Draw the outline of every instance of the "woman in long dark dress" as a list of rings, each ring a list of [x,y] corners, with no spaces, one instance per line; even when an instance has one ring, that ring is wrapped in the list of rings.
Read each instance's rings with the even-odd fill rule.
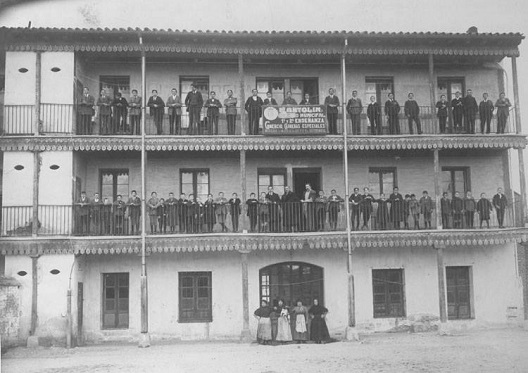
[[[329,334],[325,319],[326,314],[328,313],[328,309],[321,305],[319,305],[318,299],[314,299],[313,304],[308,311],[312,319],[311,323],[310,334],[310,339],[318,343],[323,343],[329,339]]]
[[[257,340],[259,344],[266,344],[271,343],[272,337],[272,330],[271,326],[270,315],[272,311],[268,304],[267,300],[261,300],[261,307],[254,311],[254,315],[258,321],[257,336]]]

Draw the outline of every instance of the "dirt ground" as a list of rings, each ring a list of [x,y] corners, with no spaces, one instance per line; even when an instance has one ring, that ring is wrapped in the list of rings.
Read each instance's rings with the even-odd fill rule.
[[[443,336],[433,333],[411,334],[405,333],[375,334],[364,336],[361,342],[338,342],[321,345],[313,344],[274,346],[262,346],[255,343],[215,342],[184,342],[160,344],[153,343],[150,348],[142,349],[134,345],[97,345],[68,350],[61,348],[41,348],[34,350],[19,348],[10,350],[2,356],[1,366],[3,373],[36,373],[131,372],[169,372],[173,373],[214,372],[256,372],[260,373],[297,372],[309,373],[314,372],[499,372],[528,372],[528,331],[520,329],[498,329],[473,331]]]

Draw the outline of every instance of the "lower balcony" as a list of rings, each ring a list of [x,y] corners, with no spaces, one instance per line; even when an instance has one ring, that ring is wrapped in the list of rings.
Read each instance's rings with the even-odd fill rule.
[[[160,204],[155,208],[147,209],[146,232],[147,236],[168,236],[189,237],[210,235],[214,237],[243,235],[248,237],[279,234],[300,236],[342,232],[347,231],[346,206],[341,202],[310,202],[274,203],[254,203],[243,210],[228,204],[220,205],[195,202]],[[3,206],[0,224],[2,237],[55,236],[89,236],[93,237],[128,236],[141,236],[141,218],[139,209],[124,205],[112,204],[97,204],[85,205],[76,204],[72,205],[39,205],[35,220],[33,206]],[[349,206],[351,217],[351,230],[355,233],[405,232],[411,235],[424,230],[431,232],[437,231],[437,210],[427,211],[418,202],[406,201],[391,204],[389,200],[376,200],[370,205]],[[440,217],[444,230],[483,231],[490,229],[523,227],[520,213],[520,202],[516,201],[501,212],[493,207],[491,211],[457,210]],[[35,228],[33,221],[37,221]]]

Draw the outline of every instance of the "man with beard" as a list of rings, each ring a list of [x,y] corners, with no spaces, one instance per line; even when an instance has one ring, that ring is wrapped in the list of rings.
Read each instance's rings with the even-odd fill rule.
[[[280,224],[279,212],[279,208],[280,198],[278,194],[274,192],[273,187],[269,185],[268,190],[266,197],[269,201],[269,209],[270,231],[273,232],[278,232]]]

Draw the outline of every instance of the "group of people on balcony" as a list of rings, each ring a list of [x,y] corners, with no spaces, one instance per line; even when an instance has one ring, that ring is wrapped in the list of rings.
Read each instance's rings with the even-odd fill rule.
[[[253,192],[245,202],[250,232],[272,233],[285,232],[309,232],[331,230],[337,230],[339,215],[345,202],[333,189],[328,197],[322,190],[315,192],[310,184],[306,184],[305,191],[301,198],[292,192],[288,186],[284,186],[284,194],[280,197],[270,185],[267,192],[262,192],[258,198]],[[146,204],[150,234],[178,233],[182,234],[213,233],[218,223],[220,232],[229,232],[228,221],[233,232],[239,232],[239,222],[243,209],[241,200],[235,192],[228,200],[221,191],[216,198],[210,193],[203,202],[198,196],[182,193],[177,199],[172,191],[166,199],[158,197],[156,192],[152,192]],[[387,198],[383,192],[377,199],[372,195],[368,187],[364,188],[363,193],[356,187],[348,199],[352,230],[368,230],[431,229],[435,202],[425,190],[419,200],[415,194],[402,195],[396,186]],[[91,201],[83,191],[76,205],[76,235],[115,235],[140,234],[141,199],[137,195],[133,190],[126,203],[120,194],[112,204],[108,198],[101,199],[98,192]],[[474,229],[475,213],[479,215],[480,229],[485,222],[489,229],[491,211],[495,210],[499,227],[503,229],[505,210],[509,204],[500,187],[497,193],[490,202],[482,192],[480,199],[476,201],[469,190],[463,198],[456,191],[451,200],[445,192],[440,202],[441,208],[442,225],[444,229]],[[423,221],[422,228],[419,221]]]
[[[211,91],[206,101],[194,83],[183,102],[180,97],[176,88],[171,89],[171,94],[165,102],[158,94],[157,90],[153,90],[147,102],[149,113],[156,128],[156,135],[163,135],[163,123],[166,107],[168,108],[169,128],[169,135],[182,135],[182,112],[184,105],[188,115],[187,135],[219,134],[219,124],[220,110],[225,109],[228,135],[235,135],[237,113],[237,98],[233,97],[233,90],[227,90],[227,96],[222,103],[216,96],[216,92]],[[490,99],[488,93],[484,93],[480,104],[473,96],[472,90],[468,89],[464,98],[459,91],[455,93],[455,98],[448,102],[446,95],[442,95],[436,105],[440,133],[458,133],[476,134],[475,124],[478,113],[481,134],[489,134],[491,130],[491,122],[496,108],[497,134],[504,134],[511,104],[502,91],[494,104]],[[112,99],[103,88],[97,101],[89,94],[89,90],[86,86],[79,102],[80,125],[77,134],[86,135],[92,134],[92,118],[95,114],[95,107],[98,107],[100,135],[123,134],[139,135],[141,131],[141,115],[142,99],[134,88],[128,102],[118,91]],[[259,95],[257,90],[253,89],[252,94],[245,102],[244,108],[247,113],[249,135],[261,134],[263,107],[278,104],[271,92],[267,92],[267,97],[263,100]],[[401,107],[391,91],[384,105],[383,112],[387,119],[389,135],[401,135],[400,122]],[[420,116],[420,108],[411,91],[403,107],[403,112],[408,123],[409,134],[419,133],[423,134]],[[355,89],[345,108],[351,120],[353,135],[361,135],[361,116],[365,108]],[[333,88],[329,88],[329,95],[324,100],[328,124],[328,133],[334,135],[338,133],[337,124],[340,102]],[[371,135],[383,135],[382,107],[372,95],[366,110],[366,116],[370,124]],[[299,104],[293,97],[291,92],[287,92],[281,105],[311,105],[316,104],[307,92],[302,100]],[[452,119],[452,127],[448,129],[447,124],[450,115]],[[202,117],[202,108],[206,108],[206,116]],[[129,116],[130,123],[126,122]]]

